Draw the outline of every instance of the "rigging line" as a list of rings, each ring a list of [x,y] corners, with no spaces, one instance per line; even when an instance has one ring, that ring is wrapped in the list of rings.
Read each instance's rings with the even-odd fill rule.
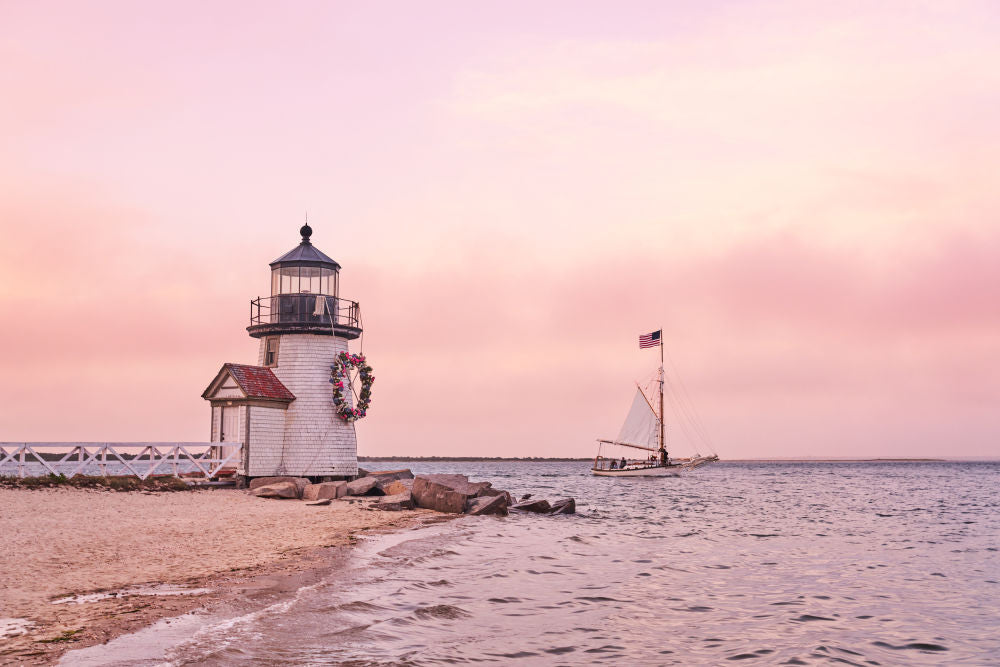
[[[712,446],[712,440],[705,425],[692,400],[684,382],[672,358],[668,353],[667,355],[675,376],[687,401],[690,411],[693,416],[693,424],[698,429],[708,445]]]
[[[666,382],[672,405],[677,413],[679,423],[688,435],[694,445],[702,439],[695,426],[672,381],[668,378]],[[689,435],[693,431],[696,437]]]
[[[689,411],[690,406],[685,406],[681,396],[678,393],[677,389],[673,384],[668,382],[672,398],[672,403],[674,400],[680,418],[679,422],[686,433],[685,422],[694,432],[696,437],[689,436],[693,445],[700,448],[702,446],[706,447],[714,451],[710,441],[704,437],[704,434],[699,431]]]
[[[693,422],[694,426],[698,429],[709,447],[712,447],[712,440],[691,398],[689,393],[672,357],[667,350],[667,358],[673,371],[674,376],[680,385],[689,405],[690,410],[694,417]]]
[[[698,449],[711,446],[700,434],[680,396],[677,389],[670,380],[668,375],[666,382],[671,405],[678,418],[678,424],[693,447]]]
[[[688,425],[683,417],[682,412],[677,403],[675,393],[673,388],[669,381],[666,384],[668,389],[667,396],[673,410],[678,417],[677,423],[680,427],[692,447],[697,447],[699,438],[691,432]]]
[[[672,394],[672,399],[676,408],[679,420],[685,420],[690,427],[698,436],[695,440],[699,440],[708,445],[707,439],[703,436],[705,435],[699,428],[693,412],[693,406],[683,400],[683,396],[668,375],[667,384]],[[675,377],[680,378],[675,373]]]
[[[640,385],[636,382],[637,389],[639,390],[640,394],[642,394],[644,399],[652,412],[657,418],[662,419],[662,415],[657,415],[657,413],[650,402],[648,397],[645,393]]]

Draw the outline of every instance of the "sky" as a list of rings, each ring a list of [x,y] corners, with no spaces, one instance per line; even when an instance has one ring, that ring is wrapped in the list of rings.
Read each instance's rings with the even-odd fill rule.
[[[307,210],[315,245],[341,264],[341,296],[361,302],[365,351],[377,375],[370,414],[357,425],[361,455],[592,456],[596,438],[616,436],[635,389],[660,363],[656,350],[638,350],[637,336],[662,327],[667,351],[720,457],[1000,456],[1000,40],[1000,9],[994,2],[294,2],[0,2],[0,441],[203,441],[209,439],[209,405],[199,396],[224,362],[256,363],[257,341],[247,335],[250,299],[269,292],[268,263],[295,246]],[[671,452],[707,451],[670,420]]]

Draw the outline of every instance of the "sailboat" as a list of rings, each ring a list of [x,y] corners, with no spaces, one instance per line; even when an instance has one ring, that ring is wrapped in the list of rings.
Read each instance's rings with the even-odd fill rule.
[[[598,439],[598,452],[593,463],[592,474],[597,476],[620,477],[678,476],[682,473],[719,460],[714,452],[708,455],[695,454],[686,458],[673,458],[667,452],[664,413],[664,389],[666,381],[661,330],[640,336],[640,348],[652,347],[658,344],[661,352],[661,363],[652,384],[657,386],[656,407],[650,397],[651,392],[636,383],[636,394],[618,437],[614,440]],[[678,408],[678,420],[682,419],[681,415],[687,415],[691,431],[710,447],[705,431],[693,409],[685,400],[686,392],[682,395],[670,385],[670,398]],[[627,451],[625,456],[605,456],[606,450],[613,450],[620,447]]]

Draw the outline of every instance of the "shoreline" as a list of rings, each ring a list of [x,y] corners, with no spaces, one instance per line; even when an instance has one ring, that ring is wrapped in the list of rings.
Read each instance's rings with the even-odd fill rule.
[[[316,582],[343,566],[360,536],[387,534],[451,519],[431,511],[386,512],[365,510],[368,501],[336,502],[326,507],[310,507],[299,501],[259,499],[229,488],[173,493],[107,492],[76,489],[0,489],[0,527],[8,566],[0,582],[0,619],[30,621],[26,633],[0,638],[0,664],[55,664],[65,652],[93,646],[143,629],[161,620],[200,610],[208,612],[245,605],[261,605]],[[94,593],[109,595],[93,601],[53,604],[54,599]],[[178,590],[193,590],[193,594],[178,594]]]
[[[797,458],[756,458],[720,459],[717,463],[868,463],[891,462],[939,462],[958,463],[981,462],[1000,462],[1000,459],[984,458],[965,459],[961,458],[916,458],[894,457],[856,458],[818,458],[801,457]],[[571,458],[551,457],[450,457],[443,456],[402,457],[359,457],[359,462],[370,462],[385,463],[389,462],[410,463],[493,462],[556,463],[584,463],[593,461],[594,457]]]

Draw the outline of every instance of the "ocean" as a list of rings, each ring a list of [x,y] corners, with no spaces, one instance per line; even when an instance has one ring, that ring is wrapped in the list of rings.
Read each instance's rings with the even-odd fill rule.
[[[214,617],[193,616],[174,622],[174,633],[154,628],[99,648],[66,654],[65,664],[443,665],[466,664],[570,665],[717,665],[722,664],[983,665],[1000,663],[1000,463],[916,462],[717,463],[679,478],[620,479],[591,477],[587,463],[504,462],[454,463],[399,462],[378,467],[410,467],[414,473],[459,472],[519,495],[577,498],[577,515],[557,516],[468,517],[367,540],[328,578],[262,608]]]

